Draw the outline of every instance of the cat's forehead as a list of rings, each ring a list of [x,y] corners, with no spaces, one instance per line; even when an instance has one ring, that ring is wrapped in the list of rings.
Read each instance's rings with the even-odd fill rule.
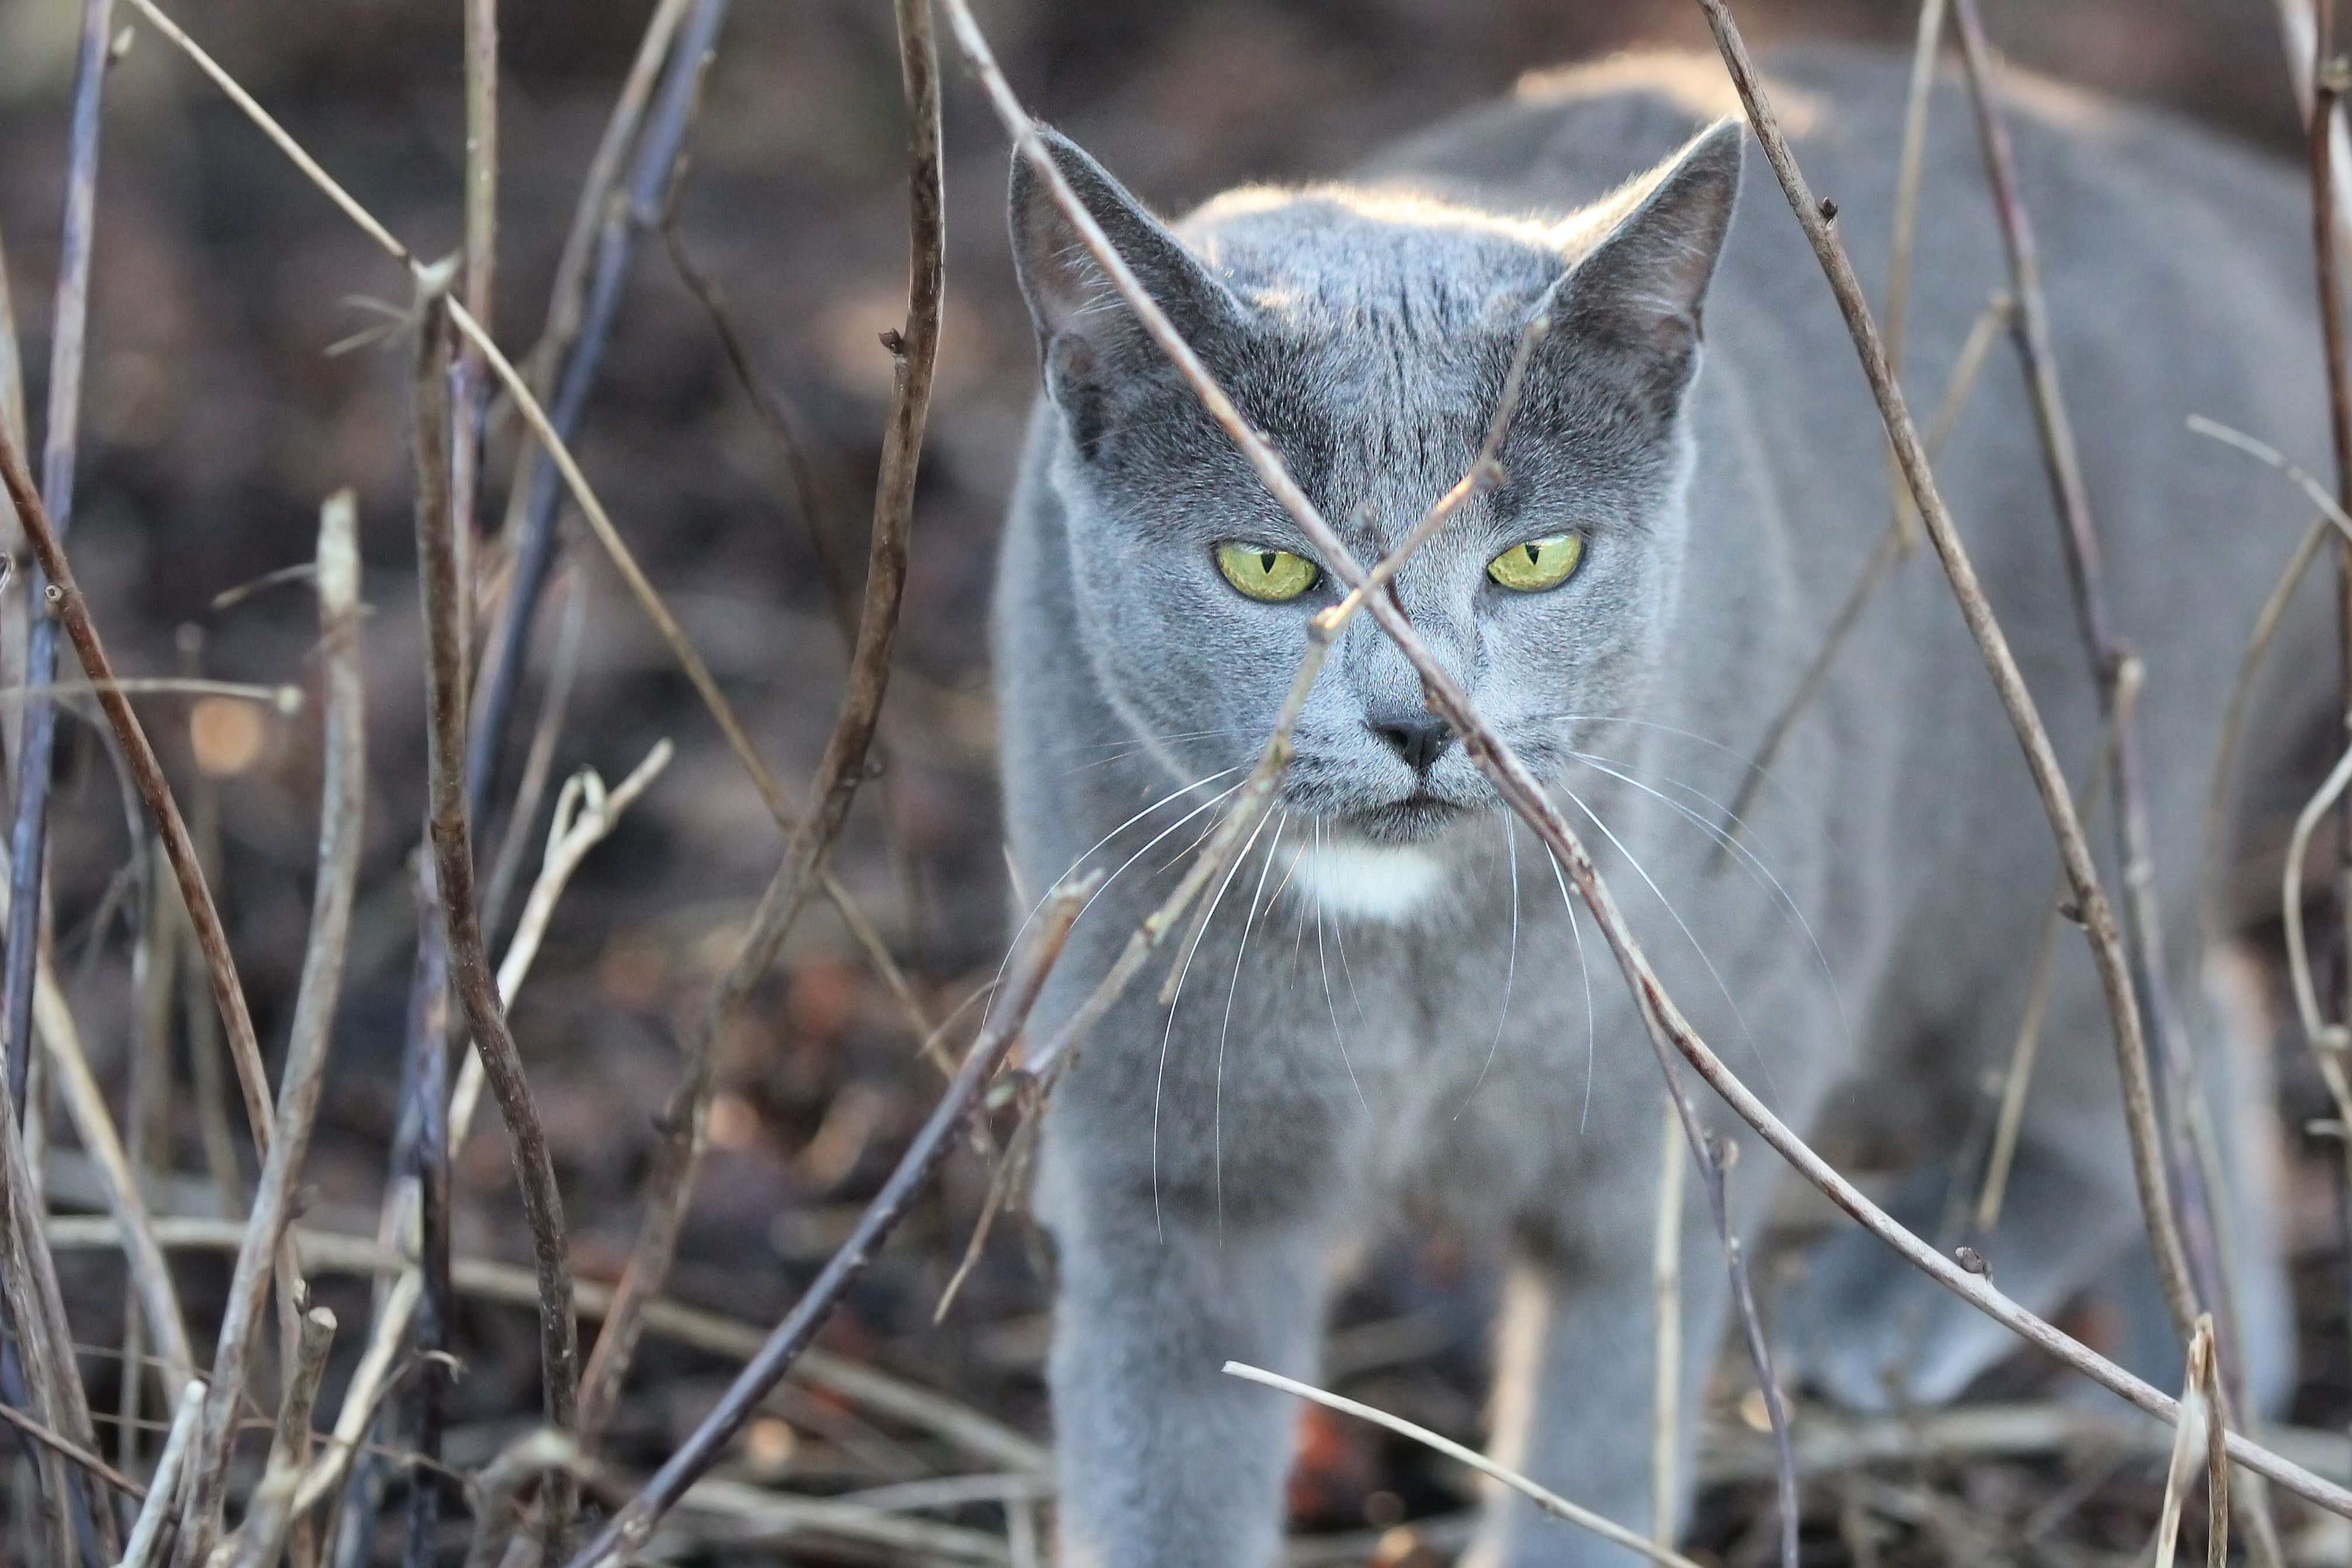
[[[1326,185],[1295,192],[1247,188],[1218,198],[1179,225],[1178,233],[1215,275],[1270,328],[1287,332],[1382,329],[1432,340],[1517,332],[1538,298],[1567,265],[1555,233],[1542,225],[1454,206],[1410,194]]]

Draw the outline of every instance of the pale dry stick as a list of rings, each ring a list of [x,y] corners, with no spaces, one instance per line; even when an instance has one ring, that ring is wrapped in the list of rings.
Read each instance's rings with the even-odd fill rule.
[[[304,1312],[296,1357],[285,1386],[267,1465],[275,1469],[290,1464],[299,1469],[308,1465],[312,1437],[312,1422],[316,1399],[338,1324],[336,1315],[329,1309],[319,1305]]]
[[[1665,1105],[1661,1148],[1661,1179],[1655,1221],[1653,1259],[1654,1315],[1651,1475],[1651,1540],[1661,1548],[1672,1548],[1676,1538],[1681,1448],[1680,1432],[1682,1336],[1681,1262],[1684,1196],[1688,1163],[1678,1108],[1670,1103]]]
[[[660,741],[621,786],[608,792],[591,768],[568,782],[549,832],[546,858],[499,969],[498,983],[502,1004],[510,1005],[534,962],[552,912],[585,853],[616,828],[621,814],[665,769],[674,748]],[[314,1467],[297,1511],[307,1510],[326,1487],[340,1484],[361,1443],[377,1399],[423,1300],[424,1276],[420,1262],[377,1251],[397,1278],[374,1315],[361,1370],[355,1374],[337,1424],[338,1451]],[[461,1149],[471,1130],[484,1079],[479,1051],[469,1046],[446,1112],[451,1150]],[[415,1192],[392,1201],[392,1234],[412,1234],[417,1220]],[[602,1316],[603,1288],[574,1283],[574,1309],[583,1315]],[[516,1279],[528,1282],[522,1301],[540,1301],[535,1276],[519,1270]],[[454,1263],[451,1282],[457,1291],[468,1290],[463,1261]]]
[[[465,1568],[499,1568],[522,1521],[520,1496],[525,1488],[549,1472],[561,1469],[577,1474],[583,1467],[583,1457],[576,1437],[542,1427],[509,1444],[488,1466],[467,1480],[469,1509],[477,1523],[465,1559]]]
[[[1432,709],[1446,718],[1507,802],[1560,857],[1628,980],[1654,1051],[1679,1052],[1738,1116],[1812,1185],[1911,1264],[2030,1343],[2161,1420],[2175,1419],[2177,1402],[2013,1302],[1901,1226],[1846,1180],[1760,1102],[1691,1028],[1658,978],[1578,836],[1508,745],[1491,730],[1399,610],[1381,595],[1364,603],[1420,674]],[[1832,280],[1938,554],[1958,581],[1960,606],[2016,724],[2038,785],[2058,789],[2053,821],[2071,826],[2060,847],[2084,872],[2074,885],[2092,895],[2083,904],[2112,957],[2102,969],[2126,988],[2112,915],[2088,866],[2088,852],[2044,733],[1934,484],[1899,391],[1885,377],[1883,351],[1850,265],[1822,217],[1755,83],[1753,68],[1718,0],[1701,0],[1776,170]],[[1055,170],[993,61],[964,0],[944,0],[959,40],[1001,115],[1118,294],[1341,580],[1359,586],[1366,572],[1211,377]],[[2352,1517],[2352,1493],[2232,1432],[2227,1438],[2234,1461],[2331,1511]]]
[[[2001,1077],[1994,1128],[1971,1218],[1979,1236],[1992,1234],[2002,1211],[2047,1011],[2063,924],[2067,883],[2063,870],[2058,873],[2045,911],[2028,981],[2025,1001],[2007,1067]],[[2077,798],[2077,808],[2087,828],[2094,818],[2113,755],[2117,725],[2133,710],[2145,681],[2145,665],[2136,655],[2129,655],[2122,672],[2116,708],[2103,727],[2090,774]]]
[[[708,1416],[635,1495],[572,1561],[572,1568],[616,1564],[642,1549],[661,1520],[741,1431],[770,1390],[807,1351],[813,1337],[901,1220],[956,1140],[955,1133],[982,1103],[989,1082],[1010,1053],[1086,900],[1103,879],[1100,871],[1056,885],[1020,938],[1008,963],[998,1002],[946,1091],[845,1240],[786,1317],[772,1331]]]
[[[237,1422],[245,1395],[246,1362],[274,1271],[287,1301],[299,1300],[300,1288],[287,1239],[321,1091],[345,957],[364,834],[365,776],[365,695],[361,642],[361,575],[356,497],[347,489],[330,497],[321,508],[317,555],[325,723],[322,789],[314,901],[278,1100],[249,1220],[232,1277],[216,1347],[199,1447],[191,1461],[192,1498],[178,1561],[202,1563],[226,1493]],[[299,1339],[285,1346],[289,1368],[299,1364]]]
[[[294,1504],[308,1458],[315,1400],[337,1325],[335,1314],[324,1307],[311,1307],[302,1316],[263,1475],[248,1500],[237,1531],[213,1552],[210,1563],[234,1568],[275,1568],[297,1519]]]
[[[464,182],[465,228],[462,297],[477,320],[491,321],[497,247],[499,158],[498,78],[499,62],[499,22],[494,0],[464,0],[466,131]],[[474,420],[479,410],[467,404],[480,395],[479,363],[467,361],[460,369],[467,381],[459,412],[465,422],[457,435],[460,456],[457,488],[462,495],[476,487],[467,481],[478,462],[479,440]],[[461,535],[471,519],[471,499],[459,502]]]
[[[399,1336],[373,1335],[345,1390],[334,1429],[298,1487],[293,1507],[296,1514],[304,1514],[341,1489],[352,1463],[364,1445],[366,1435],[393,1377],[400,1354]],[[421,1275],[413,1269],[404,1269],[394,1281],[381,1315],[398,1314],[404,1322],[414,1312],[422,1289]],[[535,1279],[529,1300],[537,1302]]]
[[[2232,772],[2256,674],[2296,589],[2333,528],[2352,541],[2352,516],[2309,474],[2266,443],[2217,422],[2192,413],[2186,422],[2188,429],[2251,455],[2280,472],[2315,505],[2321,515],[2301,540],[2262,607],[2241,658],[2223,720],[2208,795],[2204,822],[2206,856],[2200,876],[2200,901],[2209,945],[2221,941],[2223,912],[2220,906],[2221,852]]]
[[[205,1384],[200,1379],[191,1381],[181,1392],[169,1432],[142,1508],[136,1518],[119,1568],[151,1568],[164,1529],[173,1519],[173,1505],[180,1491],[184,1458],[198,1426],[206,1394]]]
[[[864,1364],[812,1347],[792,1367],[790,1377],[875,1414],[930,1433],[979,1459],[1033,1476],[1051,1474],[1051,1455],[1042,1445],[975,1410]],[[744,1361],[757,1353],[765,1337],[760,1326],[664,1298],[648,1304],[645,1319],[647,1334],[713,1354]],[[414,1272],[408,1260],[367,1237],[298,1228],[292,1232],[303,1268],[310,1273],[398,1276]],[[527,1268],[493,1260],[454,1257],[452,1279],[460,1294],[511,1305],[530,1305],[538,1300],[535,1275]],[[240,1241],[243,1226],[215,1218],[168,1217],[156,1221],[158,1241],[167,1249],[233,1251]],[[119,1244],[119,1228],[110,1217],[51,1217],[47,1234],[56,1249],[110,1248]],[[577,1308],[583,1321],[600,1321],[611,1307],[611,1288],[583,1281],[577,1285]],[[350,1399],[368,1400],[379,1376],[355,1372]]]
[[[289,685],[268,685],[184,677],[135,677],[114,680],[109,689],[130,695],[212,695],[254,702],[289,716],[299,712],[303,702],[301,688]],[[0,702],[94,695],[100,687],[87,681],[50,683],[40,686],[0,686]]]
[[[2345,308],[2337,251],[2340,235],[2334,170],[2340,103],[2349,85],[2347,62],[2336,55],[2334,0],[2311,0],[2312,39],[2306,99],[2306,143],[2315,270],[2337,498],[2352,507],[2352,365],[2347,362]],[[2345,971],[2338,980],[2337,1011],[2352,1013],[2352,803],[2344,811],[2336,882]],[[2345,723],[2352,727],[2352,541],[2337,541],[2338,641]]]
[[[161,1249],[154,1241],[152,1218],[102,1092],[89,1066],[76,1026],[56,978],[51,956],[44,952],[36,977],[35,1026],[82,1147],[102,1176],[109,1208],[121,1226],[125,1263],[163,1375],[168,1396],[173,1398],[194,1374],[194,1356],[178,1299]]]
[[[562,611],[553,662],[513,800],[484,892],[485,928],[498,929],[530,843],[530,827],[536,821],[569,707],[579,664],[588,602],[587,584],[578,570],[567,567],[551,586],[562,597]]]
[[[2223,1422],[2209,1419],[2206,1429],[2206,1469],[2208,1483],[2208,1568],[2226,1568],[2231,1528],[2231,1472]],[[2260,1493],[2248,1500],[2256,1509],[2253,1558],[2267,1568],[2278,1568],[2283,1560],[2277,1543],[2265,1539],[2264,1528],[2270,1513]],[[2210,1411],[2226,1411],[2229,1396],[2218,1355],[2209,1353],[2204,1361],[2204,1391]]]
[[[2177,1540],[2183,1497],[2205,1449],[2210,1413],[2207,1394],[2209,1364],[2213,1355],[2213,1332],[2210,1314],[2201,1314],[2194,1327],[2188,1350],[2181,1400],[2182,1416],[2178,1422],[2167,1468],[2167,1479],[2152,1552],[2152,1568],[2171,1568],[2177,1558]]]
[[[2290,84],[2301,116],[2308,126],[2315,102],[2314,67],[2319,56],[2315,0],[2278,0],[2282,40]],[[2333,190],[2331,204],[2338,221],[2340,237],[2347,219],[2352,219],[2352,137],[2339,120],[2332,129],[2329,170]]]
[[[796,830],[799,819],[706,664],[636,561],[570,450],[524,378],[463,305],[451,300],[448,314],[457,332],[479,350],[491,371],[501,382],[533,437],[544,447],[604,552],[690,683],[777,822],[789,834]],[[409,249],[325,171],[219,64],[150,0],[129,1],[231,99],[298,169],[394,261],[415,272],[422,265]],[[822,889],[908,1016],[919,1039],[930,1028],[881,936],[829,870],[821,878]]]
[[[590,851],[617,829],[621,816],[665,770],[675,755],[674,745],[663,738],[623,781],[609,792],[593,768],[583,768],[568,779],[559,793],[541,872],[530,891],[497,973],[498,990],[502,1004],[509,1006],[539,952],[550,920],[571,878]],[[469,1050],[452,1092],[448,1118],[452,1153],[464,1147],[484,1082],[484,1070],[478,1051]]]
[[[2136,1072],[2148,1078],[2150,1054],[2169,1092],[2162,1103],[2126,1076],[2125,1103],[2136,1158],[2162,1155],[2172,1163],[2170,1204],[2159,1211],[2150,1204],[2157,1192],[2143,1186],[2141,1195],[2159,1277],[2177,1332],[2186,1343],[2206,1297],[2230,1323],[2233,1318],[2215,1253],[2210,1195],[2205,1192],[2197,1148],[2202,1124],[2191,1108],[2197,1091],[2189,1072],[2191,1054],[2172,998],[2137,726],[2117,724],[2110,783],[2119,853],[2123,925],[2117,936],[2119,952],[2136,983],[2143,1032]],[[2015,340],[2027,372],[2034,420],[2061,523],[2071,588],[2103,715],[2116,713],[2116,687],[2124,652],[2106,604],[2101,549],[2059,374],[2033,228],[2020,186],[1990,52],[1975,0],[1950,0],[2018,309]]]
[[[194,1357],[182,1312],[161,1249],[154,1242],[151,1216],[103,1093],[89,1066],[79,1030],[56,977],[52,956],[44,950],[37,968],[34,1013],[36,1030],[82,1147],[100,1174],[110,1211],[121,1221],[126,1270],[157,1341],[156,1352],[172,1398],[193,1374]],[[7,905],[5,885],[0,885],[0,919],[5,921]],[[0,884],[8,881],[5,852],[0,850]]]
[[[1565,1499],[1482,1454],[1399,1416],[1253,1365],[1228,1360],[1221,1369],[1227,1375],[1270,1387],[1372,1423],[1420,1443],[1524,1495],[1546,1512],[1667,1568],[1698,1568],[1692,1559]]]
[[[2256,671],[2291,599],[2333,528],[2341,543],[2352,542],[2352,517],[2313,476],[2265,443],[2201,416],[2191,415],[2188,428],[2252,455],[2284,474],[2321,510],[2321,517],[2305,535],[2264,603],[2242,658],[2225,716],[2206,809],[2207,860],[2200,875],[2209,940],[2216,939],[2223,913],[2218,906],[2219,853],[2232,767]],[[2298,1019],[2341,1122],[2352,1127],[2352,1082],[2347,1082],[2340,1037],[2321,1025],[2315,995],[2308,1009],[2303,1000],[2310,993],[2308,952],[2302,923],[2299,885],[2288,893],[2295,901],[2286,926],[2291,972],[2299,965],[2305,979],[2297,993]],[[2346,1164],[2347,1190],[2352,1190],[2352,1139],[2336,1141]],[[2289,850],[2298,872],[2309,839],[2306,831],[2304,846]]]
[[[446,324],[459,308],[428,280],[420,289],[416,445],[420,477],[427,480],[418,498],[417,528],[428,661],[430,837],[441,895],[452,977],[471,1034],[505,1120],[541,1287],[539,1319],[543,1405],[550,1426],[567,1431],[576,1425],[577,1329],[562,1200],[538,1113],[487,956],[475,900],[473,860],[465,799],[466,649],[459,640],[460,583],[446,489]],[[574,1498],[568,1478],[557,1475],[544,1490],[542,1519],[551,1552],[568,1528]]]
[[[1823,687],[1838,655],[1885,576],[1909,552],[1912,526],[1907,492],[1841,605],[1793,693],[1767,727],[1723,821],[1708,862],[1710,871],[1730,862],[1731,846],[1746,832],[1748,815],[1793,726]],[[2014,309],[2009,294],[1996,290],[1976,319],[1948,374],[1925,444],[1928,461],[1935,464],[1965,411],[1984,361]]]
[[[103,1459],[67,1439],[15,1406],[0,1402],[0,1420],[88,1475],[136,1500],[143,1500],[147,1490],[128,1479]]]
[[[937,356],[944,285],[945,243],[938,58],[928,0],[896,0],[895,9],[908,129],[909,276],[904,327],[891,346],[897,366],[873,511],[865,590],[846,687],[812,786],[812,803],[761,902],[737,957],[709,999],[678,1082],[666,1109],[636,1241],[584,1379],[581,1433],[583,1449],[592,1454],[617,1399],[635,1349],[643,1304],[658,1294],[670,1268],[707,1141],[710,1102],[716,1091],[719,1039],[736,1009],[770,965],[814,890],[862,781],[887,689],[907,570],[908,533]]]
[[[2347,748],[2298,815],[2289,840],[2282,874],[2282,904],[2293,993],[2306,1040],[2325,1071],[2334,1062],[2336,1079],[2342,1076],[2341,1058],[2352,1041],[2352,1028],[2326,1022],[2316,995],[2302,914],[2302,871],[2318,820],[2342,797],[2352,779],[2352,748]],[[2342,1106],[2342,1091],[2331,1080],[2331,1092]]]
[[[1002,1568],[1012,1560],[1003,1539],[973,1530],[886,1512],[838,1500],[775,1494],[737,1481],[713,1479],[698,1482],[680,1500],[680,1511],[729,1521],[731,1527],[704,1531],[683,1526],[678,1533],[702,1537],[707,1546],[738,1550],[806,1537],[827,1537],[888,1549],[893,1560],[933,1563],[972,1563]]]
[[[1894,202],[1889,265],[1885,306],[1886,350],[1890,374],[1901,377],[1907,321],[1907,308],[1927,125],[1947,0],[1921,0],[1908,83]],[[1902,553],[1906,556],[1918,540],[1901,470],[1890,448],[1888,455],[1893,510]]]

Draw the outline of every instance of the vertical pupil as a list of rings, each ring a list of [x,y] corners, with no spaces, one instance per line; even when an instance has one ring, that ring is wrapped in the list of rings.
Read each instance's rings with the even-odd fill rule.
[[[1271,575],[1280,553],[1270,549],[1260,551],[1259,556],[1263,573]]]
[[[1539,564],[1540,547],[1538,543],[1530,542],[1522,546],[1531,567]]]

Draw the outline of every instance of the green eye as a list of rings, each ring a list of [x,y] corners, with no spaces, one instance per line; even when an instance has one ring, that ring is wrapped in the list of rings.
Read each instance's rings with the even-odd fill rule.
[[[1296,599],[1314,586],[1321,576],[1320,569],[1301,555],[1258,544],[1234,541],[1218,546],[1214,560],[1224,578],[1241,593],[1260,601],[1281,602]]]
[[[1496,584],[1514,591],[1534,593],[1561,586],[1577,570],[1583,552],[1583,540],[1578,534],[1565,533],[1528,541],[1511,547],[1488,563],[1486,573]]]

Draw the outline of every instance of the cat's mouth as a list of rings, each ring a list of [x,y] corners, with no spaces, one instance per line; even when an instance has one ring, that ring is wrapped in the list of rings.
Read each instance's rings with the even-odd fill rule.
[[[1382,805],[1347,814],[1343,821],[1365,838],[1376,844],[1393,846],[1424,843],[1441,835],[1468,811],[1468,807],[1423,789]]]

